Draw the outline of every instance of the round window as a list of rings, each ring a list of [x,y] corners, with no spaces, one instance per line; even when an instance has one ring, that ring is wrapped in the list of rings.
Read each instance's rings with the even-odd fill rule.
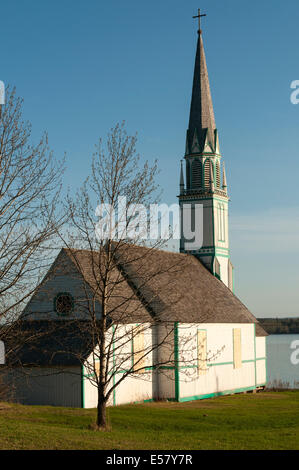
[[[68,293],[60,293],[55,297],[54,304],[54,308],[57,313],[62,315],[66,315],[72,312],[74,304],[72,296]]]

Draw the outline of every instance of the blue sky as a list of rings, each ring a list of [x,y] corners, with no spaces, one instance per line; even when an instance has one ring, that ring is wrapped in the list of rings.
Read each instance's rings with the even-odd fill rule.
[[[138,149],[142,157],[152,160],[158,158],[161,171],[159,181],[164,190],[164,202],[175,202],[178,191],[179,161],[183,156],[190,101],[197,26],[192,18],[199,6],[208,16],[202,20],[202,26],[216,120],[222,153],[225,159],[230,197],[230,230],[232,262],[235,266],[236,292],[256,316],[276,316],[299,315],[298,265],[299,261],[299,213],[298,190],[299,158],[299,107],[290,103],[290,83],[298,78],[299,4],[297,0],[271,0],[244,2],[237,0],[187,0],[140,1],[60,0],[3,0],[1,4],[0,53],[0,80],[17,86],[17,93],[25,99],[25,115],[32,123],[36,139],[44,129],[49,132],[49,143],[58,157],[67,152],[66,186],[77,187],[88,172],[94,145],[117,122],[125,120],[129,133],[139,132]]]

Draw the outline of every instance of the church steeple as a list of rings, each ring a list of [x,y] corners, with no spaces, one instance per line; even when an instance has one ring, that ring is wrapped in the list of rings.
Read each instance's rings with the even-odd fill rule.
[[[205,53],[200,25],[200,17],[205,15],[201,15],[198,9],[198,16],[193,18],[199,18],[199,26],[194,71],[192,91],[188,129],[187,134],[185,154],[186,166],[186,191],[207,192],[213,187],[216,193],[226,193],[226,188],[221,187],[221,158],[219,145],[218,132],[216,126]],[[214,185],[210,185],[211,176],[212,171]]]
[[[229,258],[228,223],[228,201],[226,175],[220,152],[210,87],[208,73],[200,23],[201,14],[198,9],[198,16],[194,17],[199,19],[198,37],[195,61],[189,122],[187,133],[185,156],[186,168],[186,184],[184,184],[183,174],[181,169],[179,202],[181,207],[181,226],[184,227],[184,207],[186,203],[191,211],[192,223],[196,231],[196,205],[200,203],[203,207],[203,243],[201,247],[191,250],[193,254],[216,276],[232,289],[232,267]],[[189,251],[190,244],[183,234],[181,238],[180,248],[181,252]]]
[[[213,150],[215,150],[215,133],[216,127],[212,100],[204,48],[201,30],[199,28],[198,33],[197,47],[195,60],[193,84],[188,130],[187,135],[189,151],[191,153],[203,153],[206,140]],[[199,149],[192,149],[192,145],[197,136]]]

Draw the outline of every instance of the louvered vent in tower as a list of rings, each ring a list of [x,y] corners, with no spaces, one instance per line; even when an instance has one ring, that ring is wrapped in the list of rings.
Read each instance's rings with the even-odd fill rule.
[[[216,185],[219,189],[221,185],[221,180],[220,165],[219,161],[217,161],[216,166]]]
[[[194,160],[192,164],[192,189],[200,189],[202,186],[202,165],[200,160]]]
[[[211,163],[209,159],[208,158],[205,162],[204,167],[204,184],[206,189],[210,188],[210,163]]]

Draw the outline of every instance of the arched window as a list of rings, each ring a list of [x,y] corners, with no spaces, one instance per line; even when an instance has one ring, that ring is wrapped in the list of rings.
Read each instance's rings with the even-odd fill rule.
[[[204,181],[205,187],[206,189],[210,188],[210,167],[211,163],[213,165],[210,159],[208,159],[205,161],[204,168]]]
[[[193,161],[192,166],[192,189],[198,189],[202,187],[202,165],[200,160],[197,159]]]

